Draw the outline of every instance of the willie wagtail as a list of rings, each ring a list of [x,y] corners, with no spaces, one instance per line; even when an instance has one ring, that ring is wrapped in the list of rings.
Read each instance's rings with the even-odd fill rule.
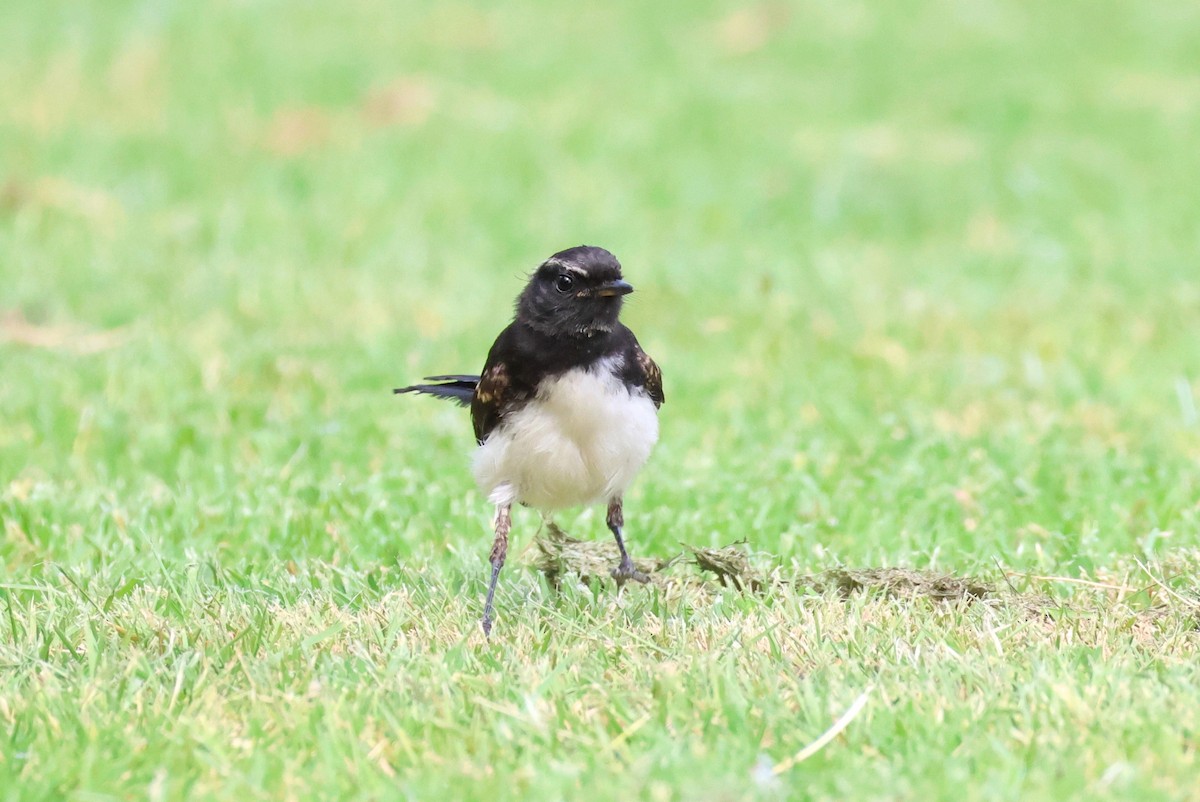
[[[495,536],[490,558],[492,570],[481,626],[490,635],[495,586],[507,552],[513,502],[547,512],[585,504],[607,502],[607,525],[616,539],[621,561],[611,574],[620,584],[629,579],[645,582],[648,577],[636,570],[624,545],[622,495],[651,452],[658,436],[657,410],[664,401],[661,371],[640,346],[634,334],[618,320],[624,296],[633,291],[614,255],[600,247],[580,246],[556,253],[538,267],[516,301],[515,319],[500,333],[490,350],[481,375],[448,375],[427,377],[424,383],[394,390],[398,393],[423,393],[469,405],[478,446],[473,459],[473,473],[479,488],[495,506]]]

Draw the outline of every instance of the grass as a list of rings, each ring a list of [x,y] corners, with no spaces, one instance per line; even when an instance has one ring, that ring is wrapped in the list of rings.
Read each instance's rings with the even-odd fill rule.
[[[545,3],[323,3],[7,0],[0,16],[0,799],[846,799],[1184,799],[1199,785],[1200,534],[1200,189],[1197,7],[1129,2],[617,3],[586,10]],[[618,594],[604,582],[549,582],[535,569],[537,516],[519,511],[492,642],[478,633],[490,514],[466,471],[471,427],[460,409],[390,395],[390,388],[432,372],[476,371],[528,270],[554,250],[584,241],[612,248],[637,288],[625,315],[667,377],[661,443],[626,502],[633,552],[650,559],[744,540],[764,576],[894,567],[984,580],[995,593],[959,602],[784,581],[742,592],[676,563],[668,581]],[[585,510],[559,521],[575,538],[605,540],[602,517]],[[802,761],[800,756],[867,692],[846,728]]]

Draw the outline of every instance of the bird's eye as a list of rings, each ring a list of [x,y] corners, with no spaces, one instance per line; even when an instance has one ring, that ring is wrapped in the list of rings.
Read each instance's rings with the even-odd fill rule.
[[[555,283],[555,287],[559,292],[564,293],[568,292],[572,289],[574,282],[573,277],[562,273],[557,279]]]

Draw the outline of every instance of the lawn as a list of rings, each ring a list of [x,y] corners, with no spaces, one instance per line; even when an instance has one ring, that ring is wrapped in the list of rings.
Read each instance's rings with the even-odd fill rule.
[[[1200,789],[1200,205],[1200,5],[1126,0],[602,4],[97,0],[4,0],[0,15],[0,800],[325,799],[372,800],[1189,799]],[[627,536],[635,557],[664,559],[736,543],[757,579],[739,588],[681,558],[643,588],[539,571],[538,515],[518,509],[491,641],[479,631],[492,513],[470,479],[471,425],[463,409],[390,391],[430,373],[477,372],[527,273],[552,252],[584,241],[614,250],[636,288],[624,316],[666,376],[661,442],[626,500]],[[984,588],[973,595],[844,588],[845,571],[897,568]],[[557,519],[574,538],[607,544],[602,509]]]

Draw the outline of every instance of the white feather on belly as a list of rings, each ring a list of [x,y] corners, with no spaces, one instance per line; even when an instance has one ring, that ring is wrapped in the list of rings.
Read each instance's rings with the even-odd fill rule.
[[[556,378],[544,381],[536,397],[504,420],[475,452],[472,469],[478,485],[494,504],[521,502],[544,511],[611,500],[621,495],[647,459],[658,435],[657,409],[642,387],[629,392],[618,375],[623,365],[622,356],[604,358],[588,368],[573,369]]]

